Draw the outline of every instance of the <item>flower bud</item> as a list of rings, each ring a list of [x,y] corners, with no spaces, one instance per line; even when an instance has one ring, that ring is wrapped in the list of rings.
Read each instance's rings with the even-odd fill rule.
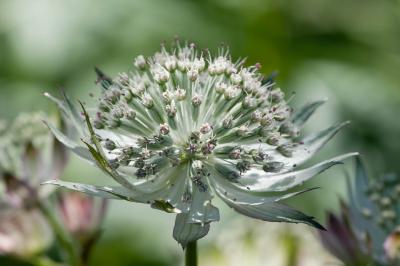
[[[187,72],[188,77],[191,81],[195,81],[198,77],[198,70],[197,70],[193,68],[191,69]]]
[[[279,130],[282,134],[286,134],[293,138],[297,137],[299,135],[299,131],[297,127],[292,123],[290,122],[285,122],[287,123],[283,123],[280,127]]]
[[[175,71],[175,70],[177,67],[177,59],[176,61],[175,57],[170,56],[165,62],[165,64],[164,64],[166,69],[171,72]]]
[[[225,118],[222,123],[224,128],[227,129],[229,129],[233,127],[233,119],[230,115],[229,117]]]
[[[396,260],[400,258],[400,230],[398,229],[397,229],[389,235],[384,242],[384,244],[383,244],[386,255],[390,260]]]
[[[219,83],[216,83],[215,87],[215,91],[220,94],[226,92],[224,91],[228,88],[227,87],[226,83],[221,82],[217,82]]]
[[[136,116],[136,112],[134,110],[130,109],[126,110],[126,111],[125,115],[128,120],[134,121]]]
[[[186,90],[179,88],[178,88],[175,93],[177,100],[180,101],[184,100],[186,97]]]
[[[200,131],[202,134],[206,134],[210,132],[212,130],[212,126],[208,123],[205,123],[201,126]]]
[[[117,83],[118,83],[123,86],[128,86],[129,84],[129,75],[128,77],[127,73],[123,72],[121,73],[119,73],[117,77]]]
[[[238,95],[238,90],[235,88],[231,86],[229,86],[225,89],[224,93],[224,97],[226,100],[230,100],[234,98]]]
[[[143,55],[140,55],[135,58],[134,63],[135,67],[136,67],[141,70],[144,70],[146,68],[147,64],[145,59]]]
[[[200,106],[202,102],[202,99],[200,95],[194,95],[192,98],[192,104],[196,107]]]
[[[112,111],[112,116],[117,119],[120,119],[124,117],[124,113],[122,109],[120,108],[114,108]]]
[[[388,197],[382,197],[380,200],[380,204],[382,207],[386,207],[390,206],[392,202],[390,198]]]
[[[386,210],[382,211],[381,215],[384,220],[388,221],[392,221],[396,219],[396,213],[394,211],[390,210]]]
[[[190,61],[187,59],[182,59],[184,60],[179,60],[178,63],[178,68],[181,72],[185,73],[189,70],[190,66]]]
[[[150,94],[146,93],[144,93],[142,98],[142,102],[143,104],[146,108],[150,108],[153,107],[153,100]]]
[[[251,121],[254,122],[260,122],[260,121],[262,117],[262,113],[259,111],[258,110],[254,111],[251,115]]]
[[[162,93],[164,103],[170,103],[172,100],[174,96],[174,94],[168,90]]]
[[[278,146],[277,151],[281,153],[283,156],[288,157],[292,157],[293,155],[293,150],[291,146],[292,145],[287,145],[286,144]]]
[[[166,111],[169,117],[175,117],[176,113],[177,113],[177,109],[176,109],[174,101],[172,101],[170,105],[166,105]]]
[[[237,135],[242,137],[246,135],[247,134],[249,130],[247,126],[244,125],[240,126],[237,130]]]
[[[256,107],[257,103],[256,99],[250,96],[246,96],[244,100],[243,101],[243,107],[246,108],[252,108]]]
[[[141,156],[145,159],[147,159],[151,157],[151,153],[150,150],[146,149],[148,148],[143,148],[141,152]]]
[[[205,66],[205,62],[203,58],[198,58],[200,59],[194,59],[192,67],[198,71],[198,72],[202,72],[204,70]]]
[[[159,66],[160,67],[156,67],[153,71],[153,75],[154,81],[158,83],[159,84],[163,84],[167,82],[170,78],[170,76],[169,72],[165,69],[163,67]]]
[[[237,85],[241,83],[242,79],[240,75],[238,74],[232,74],[230,77],[231,82],[233,83],[231,84]]]
[[[270,145],[275,146],[279,145],[280,141],[280,134],[277,132],[270,132],[268,135],[267,140],[266,142]]]
[[[236,164],[236,169],[239,170],[240,173],[243,173],[249,170],[250,170],[251,166],[251,163],[249,161],[245,160],[241,161]]]
[[[60,197],[58,207],[64,224],[66,228],[72,235],[72,236],[80,241],[84,242],[93,236],[98,231],[105,214],[106,204],[106,200],[94,198],[78,192],[69,192],[64,194]]]
[[[160,129],[159,130],[160,134],[165,135],[169,134],[170,128],[169,130],[169,125],[165,123],[160,125]]]
[[[267,114],[263,116],[260,120],[260,125],[263,126],[269,126],[271,125],[273,121],[273,117],[269,114]]]
[[[241,157],[241,152],[242,152],[240,148],[236,148],[232,150],[229,154],[229,158],[232,159],[240,159]]]
[[[270,172],[274,173],[278,172],[282,170],[284,166],[284,163],[276,161],[271,161],[273,162],[268,162],[263,165],[263,170],[266,172]]]
[[[272,101],[275,102],[279,102],[283,100],[285,95],[284,94],[281,90],[280,88],[277,88],[271,91],[269,96]]]
[[[102,129],[104,128],[104,124],[103,123],[100,119],[96,118],[93,122],[93,127],[97,129]]]
[[[115,142],[109,139],[106,139],[104,143],[104,147],[108,150],[112,151],[113,150],[117,147],[116,146]]]

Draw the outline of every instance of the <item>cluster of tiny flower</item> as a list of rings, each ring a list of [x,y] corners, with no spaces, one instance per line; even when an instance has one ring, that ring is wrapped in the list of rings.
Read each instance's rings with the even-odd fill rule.
[[[171,163],[175,166],[183,163],[208,160],[206,164],[211,164],[222,174],[236,180],[253,166],[262,169],[266,172],[275,173],[286,167],[291,168],[297,165],[289,166],[271,156],[269,150],[274,150],[285,157],[292,157],[293,149],[302,144],[292,141],[299,135],[299,129],[289,120],[292,110],[284,99],[284,93],[272,83],[262,84],[263,77],[258,71],[260,66],[243,67],[243,60],[232,62],[227,51],[221,48],[217,57],[212,58],[207,51],[199,52],[193,44],[182,47],[178,44],[175,50],[169,52],[164,46],[160,52],[149,58],[140,55],[134,61],[135,70],[130,73],[120,73],[115,80],[108,80],[103,76],[100,81],[105,88],[99,100],[97,111],[91,118],[96,129],[112,130],[117,133],[130,136],[136,143],[120,145],[117,140],[109,138],[101,140],[104,147],[110,152],[110,164],[114,169],[123,166],[135,167],[138,179],[154,174]],[[249,143],[266,143],[269,148],[265,150],[256,147],[244,148]],[[220,163],[220,159],[231,164]]]
[[[242,214],[258,219],[274,222],[305,223],[320,229],[324,228],[311,217],[279,202],[310,190],[289,191],[321,172],[356,154],[351,152],[302,169],[296,168],[317,152],[348,123],[341,123],[311,134],[299,140],[299,131],[311,116],[325,101],[312,102],[295,111],[285,101],[283,92],[275,86],[272,78],[265,79],[259,71],[260,65],[245,67],[243,60],[233,61],[225,48],[221,47],[215,57],[207,51],[200,51],[192,44],[181,46],[179,42],[169,50],[163,45],[161,51],[150,57],[138,56],[134,61],[134,70],[128,73],[121,73],[113,80],[96,68],[102,91],[96,109],[87,109],[82,105],[84,120],[74,105],[64,93],[62,102],[46,93],[61,109],[68,124],[72,124],[85,144],[84,146],[49,125],[54,135],[77,155],[94,163],[118,183],[119,187],[106,187],[58,181],[51,181],[47,183],[110,199],[119,199],[150,204],[154,208],[177,214],[173,236],[184,247],[190,242],[205,236],[210,228],[210,223],[219,220],[219,211],[211,202],[215,194],[227,204]],[[271,194],[259,194],[255,192],[266,192]]]
[[[368,197],[374,204],[373,208],[377,210],[375,211],[367,207],[363,207],[361,210],[363,216],[368,219],[373,219],[378,225],[384,229],[392,229],[397,226],[397,219],[398,215],[395,210],[399,204],[400,194],[400,184],[396,184],[397,178],[388,174],[381,179],[370,183],[366,192]]]

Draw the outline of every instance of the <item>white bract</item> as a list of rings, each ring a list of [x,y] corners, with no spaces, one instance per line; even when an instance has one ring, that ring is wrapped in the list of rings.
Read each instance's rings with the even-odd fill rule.
[[[324,101],[313,102],[295,112],[285,101],[283,92],[270,81],[264,82],[258,66],[245,67],[242,61],[232,61],[227,51],[221,49],[216,57],[196,49],[194,45],[181,46],[177,44],[170,52],[164,47],[155,56],[144,59],[141,55],[135,61],[133,72],[120,75],[113,81],[97,69],[102,92],[97,107],[87,112],[82,104],[84,117],[65,95],[62,101],[50,96],[59,106],[68,122],[74,125],[85,145],[66,137],[54,127],[49,125],[55,136],[78,155],[94,163],[115,180],[120,186],[96,186],[55,181],[49,183],[103,197],[151,204],[152,207],[177,214],[174,237],[182,246],[207,234],[211,222],[219,220],[219,210],[211,204],[215,195],[219,196],[224,202],[242,214],[266,221],[279,222],[304,223],[320,228],[322,227],[310,217],[280,202],[307,190],[292,192],[294,188],[310,178],[354,154],[343,155],[301,170],[296,168],[312,156],[347,123],[342,123],[300,139],[298,135],[305,122]]]

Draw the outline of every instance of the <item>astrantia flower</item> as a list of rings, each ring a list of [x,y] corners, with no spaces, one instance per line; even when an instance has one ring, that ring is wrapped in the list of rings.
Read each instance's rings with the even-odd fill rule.
[[[83,108],[83,116],[65,95],[63,102],[47,94],[57,103],[68,121],[74,124],[85,145],[68,138],[49,125],[56,137],[78,155],[93,162],[116,181],[120,186],[95,186],[54,181],[50,183],[98,196],[151,204],[152,207],[177,214],[174,237],[183,246],[206,235],[211,222],[219,220],[219,210],[211,204],[216,194],[227,204],[242,214],[265,221],[303,223],[322,228],[314,219],[280,202],[305,191],[295,192],[291,190],[310,178],[354,154],[343,155],[302,170],[295,169],[314,154],[346,124],[339,124],[306,137],[299,138],[300,131],[306,121],[324,101],[318,101],[307,105],[295,112],[284,99],[284,93],[271,82],[262,83],[263,77],[259,72],[259,65],[245,67],[242,60],[232,61],[228,52],[223,49],[214,57],[208,53],[197,50],[193,44],[181,47],[178,43],[170,52],[164,47],[152,57],[138,56],[134,62],[134,71],[127,73],[122,73],[112,80],[97,69],[101,91],[97,106],[87,111]]]
[[[48,224],[39,211],[35,210],[14,209],[10,208],[8,209],[2,209],[0,212],[0,255],[11,255],[21,257],[30,257],[37,254],[50,246],[52,242],[53,235]]]
[[[59,202],[58,206],[62,220],[65,226],[75,239],[79,240],[84,245],[95,238],[100,228],[99,227],[105,215],[107,201],[104,199],[95,198],[78,192],[71,192],[67,193],[63,193],[59,198]]]
[[[0,181],[4,182],[5,188],[5,192],[0,194],[0,202],[17,207],[19,207],[26,202],[30,204],[34,203],[35,197],[43,198],[49,194],[49,189],[39,185],[50,178],[54,179],[58,178],[66,162],[66,150],[48,131],[43,122],[48,117],[41,113],[24,113],[19,115],[9,127],[5,127],[0,133]]]
[[[66,149],[50,134],[42,121],[48,117],[41,113],[22,113],[8,127],[0,121],[0,250],[0,254],[28,257],[35,255],[44,250],[52,243],[53,235],[48,222],[40,207],[51,190],[39,185],[50,178],[58,178],[66,161]]]
[[[342,215],[339,217],[333,214],[329,214],[328,231],[320,233],[323,244],[336,256],[340,259],[347,265],[399,265],[400,261],[400,235],[398,227],[400,224],[400,190],[399,179],[394,175],[386,175],[381,178],[369,179],[366,173],[365,168],[360,159],[357,159],[356,165],[356,177],[354,185],[349,184],[350,189],[349,194],[349,204],[342,204]]]

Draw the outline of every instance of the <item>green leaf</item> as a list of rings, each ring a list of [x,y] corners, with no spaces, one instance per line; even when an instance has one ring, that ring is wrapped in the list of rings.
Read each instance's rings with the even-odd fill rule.
[[[189,223],[189,214],[177,214],[174,227],[173,234],[174,239],[184,248],[186,247],[189,242],[195,241],[205,236],[208,232],[210,227],[209,223],[204,224],[196,223]]]
[[[264,171],[256,169],[249,170],[240,180],[240,182],[243,186],[247,186],[251,191],[257,191],[261,192],[266,191],[284,191],[292,188],[299,185],[335,165],[341,164],[344,159],[358,155],[358,153],[348,153],[322,162],[308,168],[296,171],[289,172],[281,174],[266,176]]]

